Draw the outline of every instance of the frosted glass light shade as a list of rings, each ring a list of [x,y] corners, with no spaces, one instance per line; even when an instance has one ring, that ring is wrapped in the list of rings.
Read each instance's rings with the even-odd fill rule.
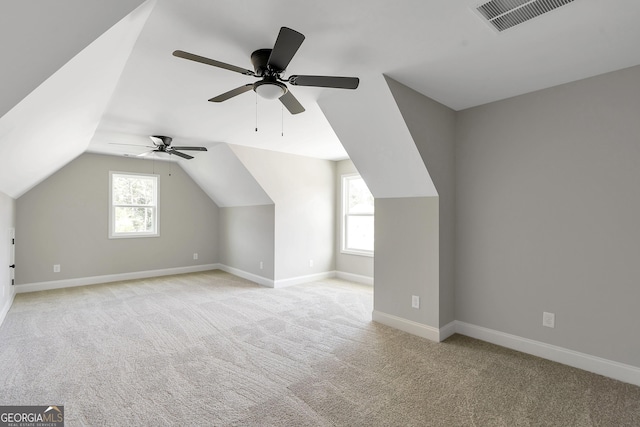
[[[267,82],[260,84],[256,84],[254,87],[255,92],[262,97],[266,99],[275,99],[279,98],[286,93],[286,87],[280,83],[276,82]]]

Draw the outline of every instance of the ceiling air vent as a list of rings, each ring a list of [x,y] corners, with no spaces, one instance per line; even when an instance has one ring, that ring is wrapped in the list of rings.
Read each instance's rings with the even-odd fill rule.
[[[499,31],[503,31],[532,19],[574,1],[575,0],[492,0],[483,4],[477,8],[477,12],[489,22],[493,28]]]

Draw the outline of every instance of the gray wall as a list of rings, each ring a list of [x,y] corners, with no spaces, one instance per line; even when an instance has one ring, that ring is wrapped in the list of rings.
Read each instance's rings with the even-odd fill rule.
[[[218,263],[218,208],[176,163],[91,154],[84,154],[32,189],[17,200],[16,239],[16,283],[20,284],[197,265]],[[108,225],[109,170],[160,174],[160,238],[108,239]],[[61,264],[61,273],[53,273],[53,264]],[[199,253],[199,260],[193,260],[193,252]]]
[[[457,263],[456,316],[458,320],[640,367],[640,318],[638,307],[640,299],[640,66],[459,112],[458,121],[457,162]],[[542,327],[542,311],[556,313],[556,329]]]
[[[374,299],[374,310],[437,328],[439,324],[439,210],[437,197],[414,197],[410,198],[375,199],[375,249],[376,253],[374,271],[375,282]],[[420,309],[414,309],[411,305],[413,295],[420,296]]]
[[[273,205],[233,207],[220,208],[219,231],[219,243],[220,263],[234,268],[272,280],[274,279],[274,266],[275,210]]]
[[[9,230],[15,228],[15,200],[0,191],[0,283],[0,315],[6,307],[8,309],[7,303],[11,300],[14,290],[11,285],[9,267],[11,259],[11,250],[9,238]]]
[[[255,178],[275,204],[275,281],[328,272],[335,270],[335,162],[240,146],[230,146],[234,152]],[[309,266],[312,259],[314,266]]]
[[[427,200],[439,195],[398,105],[389,79],[382,75],[361,76],[364,84],[351,94],[335,91],[322,96],[318,103],[376,200],[374,278],[374,307],[379,313],[412,320],[436,328],[440,326],[439,289],[439,260],[438,251],[433,251],[433,245],[439,245],[437,224],[434,232],[432,221],[438,219],[437,200]],[[419,295],[424,301],[419,310],[411,309],[411,295]],[[405,213],[404,209],[415,204],[418,211]],[[378,315],[378,319],[390,318]],[[404,237],[408,240],[405,246]]]
[[[441,104],[388,77],[387,82],[395,100],[415,143],[438,193],[439,201],[439,327],[455,320],[455,261],[455,153],[456,112]]]
[[[374,262],[374,258],[369,256],[354,255],[341,252],[342,214],[342,188],[341,177],[346,174],[359,173],[351,160],[336,161],[336,185],[335,189],[336,195],[336,233],[335,237],[336,241],[335,252],[336,264],[335,269],[339,272],[348,273],[373,278]]]

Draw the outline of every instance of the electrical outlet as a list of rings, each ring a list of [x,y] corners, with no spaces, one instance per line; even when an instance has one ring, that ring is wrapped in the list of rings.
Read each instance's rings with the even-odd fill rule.
[[[196,260],[198,260],[198,253],[194,253],[193,255],[193,259]]]
[[[551,328],[555,328],[555,313],[543,312],[543,326]]]
[[[261,262],[260,260],[259,267],[262,271],[264,265],[262,260]]]
[[[54,266],[53,264],[53,272],[55,273],[59,273],[61,270],[61,268],[59,264],[55,264]]]
[[[418,296],[413,295],[412,298],[412,308],[418,309],[420,304],[420,297]]]
[[[314,262],[313,259],[310,259],[309,262],[309,267],[313,267],[314,266]]]

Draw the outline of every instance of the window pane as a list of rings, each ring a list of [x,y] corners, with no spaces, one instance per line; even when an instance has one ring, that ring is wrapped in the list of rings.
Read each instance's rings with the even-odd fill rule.
[[[374,216],[347,216],[346,221],[346,249],[372,251],[374,250]]]
[[[142,177],[134,177],[118,175],[113,175],[113,204],[119,204],[142,205],[149,205],[154,204],[154,181],[152,178]]]
[[[363,179],[359,178],[352,178],[348,180],[348,213],[363,213],[374,214],[374,199]]]
[[[115,221],[114,228],[115,233],[154,232],[154,208],[144,207],[115,207]]]

